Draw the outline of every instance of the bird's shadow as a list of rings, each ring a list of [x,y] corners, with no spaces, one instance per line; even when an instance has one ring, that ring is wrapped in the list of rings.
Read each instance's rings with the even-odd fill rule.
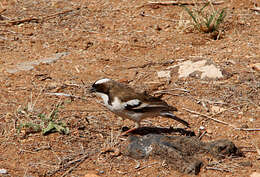
[[[137,129],[130,132],[129,135],[133,135],[133,134],[137,135],[141,135],[141,136],[149,134],[163,134],[167,133],[165,134],[172,133],[180,133],[181,135],[190,136],[196,136],[194,131],[186,130],[182,128],[175,128],[171,127],[167,128],[159,127],[139,127],[141,128],[137,128]],[[122,130],[122,132],[124,132],[130,129],[127,127],[123,127]]]

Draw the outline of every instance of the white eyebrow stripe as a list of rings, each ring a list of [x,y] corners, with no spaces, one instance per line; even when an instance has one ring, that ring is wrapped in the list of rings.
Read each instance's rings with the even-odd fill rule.
[[[111,80],[112,79],[104,78],[102,79],[101,79],[95,82],[95,84],[100,84],[105,83]]]

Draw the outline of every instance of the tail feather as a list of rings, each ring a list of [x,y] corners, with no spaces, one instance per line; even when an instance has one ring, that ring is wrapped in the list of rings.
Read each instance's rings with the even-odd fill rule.
[[[161,112],[160,114],[161,116],[173,119],[177,121],[190,128],[189,123],[184,120],[179,118],[173,114],[169,112]]]

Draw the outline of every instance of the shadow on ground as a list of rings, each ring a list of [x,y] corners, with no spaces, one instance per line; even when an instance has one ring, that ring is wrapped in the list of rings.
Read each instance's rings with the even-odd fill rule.
[[[173,133],[178,133],[182,135],[189,136],[195,136],[195,133],[193,131],[182,129],[184,128],[175,128],[171,127],[167,128],[161,127],[141,127],[137,129],[132,131],[131,134],[134,135],[145,135],[153,133],[154,134],[161,134],[170,133],[168,134]],[[124,132],[130,129],[127,127],[123,127],[122,130]]]

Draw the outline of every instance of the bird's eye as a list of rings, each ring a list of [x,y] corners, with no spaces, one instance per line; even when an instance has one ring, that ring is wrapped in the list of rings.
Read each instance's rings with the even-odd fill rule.
[[[97,92],[102,92],[103,93],[104,92],[104,88],[103,84],[93,84],[92,87],[92,89],[96,91]]]

